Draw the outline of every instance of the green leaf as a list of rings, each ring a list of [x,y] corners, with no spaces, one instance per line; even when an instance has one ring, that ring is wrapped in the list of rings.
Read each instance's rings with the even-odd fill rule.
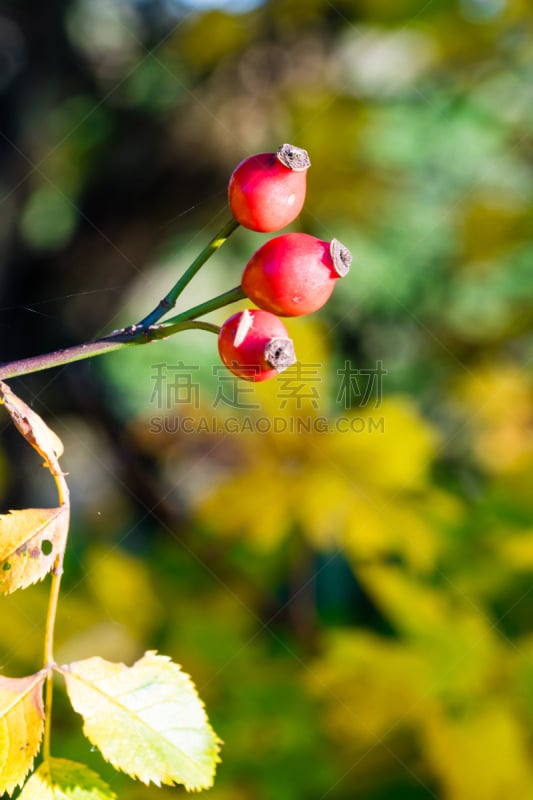
[[[83,717],[85,735],[114,767],[146,783],[152,782],[157,785],[181,783],[189,790],[207,789],[212,785],[218,757],[219,742],[208,722],[203,705],[190,678],[167,657],[149,651],[130,668],[94,657],[59,668],[65,679],[69,697],[74,709]]]
[[[18,589],[22,589],[44,578],[52,568],[58,554],[63,552],[68,531],[69,517],[67,506],[55,508],[42,509],[34,508],[12,511],[8,514],[0,516],[0,593],[8,594]]]
[[[17,800],[116,800],[116,795],[104,781],[95,773],[84,765],[61,758],[53,758],[40,765],[37,771],[28,780]]]
[[[32,767],[34,759],[39,749],[44,729],[44,715],[42,699],[42,688],[47,672],[43,671],[34,675],[22,678],[9,678],[0,676],[0,792],[11,793],[23,780]]]

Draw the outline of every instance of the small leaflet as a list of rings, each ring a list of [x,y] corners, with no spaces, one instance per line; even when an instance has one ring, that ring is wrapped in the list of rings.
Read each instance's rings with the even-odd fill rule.
[[[61,758],[53,758],[42,763],[34,774],[30,777],[19,796],[18,800],[117,800],[116,795],[106,783],[94,772],[84,765]]]

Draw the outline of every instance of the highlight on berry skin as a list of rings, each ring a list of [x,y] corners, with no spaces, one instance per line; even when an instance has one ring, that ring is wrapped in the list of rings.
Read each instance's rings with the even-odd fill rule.
[[[228,202],[234,218],[244,227],[257,232],[272,232],[280,230],[293,222],[300,213],[304,204],[306,195],[306,175],[311,162],[306,150],[289,144],[283,144],[274,152],[257,154],[244,159],[235,169],[230,178],[228,188]]]
[[[231,372],[242,379],[258,382],[273,378],[296,362],[293,343],[282,321],[272,313],[258,309],[246,309],[229,317],[221,327],[218,339],[218,347],[221,360]]]
[[[254,253],[245,266],[241,283],[243,291],[252,302],[260,308],[281,316],[298,316],[311,313],[322,307],[330,297],[339,278],[344,277],[349,271],[352,259],[350,251],[336,239],[327,242],[305,233],[286,233],[269,240]]]

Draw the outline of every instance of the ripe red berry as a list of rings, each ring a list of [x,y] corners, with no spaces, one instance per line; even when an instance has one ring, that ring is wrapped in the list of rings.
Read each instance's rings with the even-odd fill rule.
[[[270,232],[279,230],[291,223],[299,214],[304,204],[306,191],[306,172],[310,165],[309,157],[306,151],[288,144],[283,144],[276,153],[265,153],[249,157],[240,163],[231,175],[228,190],[228,198],[231,211],[236,220],[245,227],[257,232]]]
[[[293,344],[283,323],[274,315],[262,310],[252,309],[236,313],[224,322],[220,330],[218,341],[218,347],[221,359],[231,372],[246,380],[261,381],[274,377],[296,361]]]
[[[323,241],[313,236],[303,233],[288,233],[276,237],[266,242],[249,260],[244,270],[242,280],[242,288],[246,295],[260,308],[282,316],[296,316],[310,313],[320,308],[329,298],[338,279],[348,273],[351,262],[351,255],[348,249],[335,239],[330,242]]]

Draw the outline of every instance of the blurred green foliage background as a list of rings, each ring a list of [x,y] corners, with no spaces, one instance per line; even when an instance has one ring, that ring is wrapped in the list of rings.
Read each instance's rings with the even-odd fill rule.
[[[268,386],[235,385],[219,369],[214,337],[200,332],[10,382],[64,440],[74,511],[58,627],[58,660],[97,655],[130,663],[149,648],[168,654],[191,674],[224,746],[212,800],[469,800],[533,799],[533,222],[533,17],[529,0],[327,0],[200,4],[159,0],[3,0],[0,9],[0,318],[3,362],[87,340],[144,316],[227,218],[226,181],[239,160],[287,141],[307,149],[312,160],[305,209],[292,228],[346,244],[355,262],[328,305],[312,317],[289,323],[302,368]],[[19,677],[40,666],[47,582],[0,601],[2,674]],[[2,416],[1,510],[55,502],[45,471]],[[79,733],[80,725],[57,692],[53,752],[88,763],[115,785],[122,800],[180,797],[184,791],[141,786],[110,771]],[[239,229],[185,292],[183,308],[238,284],[243,264],[266,237]]]

